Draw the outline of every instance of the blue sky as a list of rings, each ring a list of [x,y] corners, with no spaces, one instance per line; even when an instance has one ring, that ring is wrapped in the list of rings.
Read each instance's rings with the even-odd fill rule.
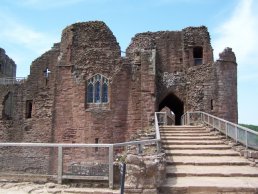
[[[258,1],[254,0],[1,0],[0,9],[0,47],[4,48],[9,56],[14,60],[18,66],[17,71],[17,77],[26,77],[29,73],[30,63],[46,51],[50,49],[54,42],[60,42],[61,33],[64,28],[72,23],[95,20],[102,20],[111,28],[120,45],[123,52],[129,44],[131,39],[136,33],[148,31],[173,30],[180,30],[184,27],[206,25],[209,30],[214,51],[214,58],[217,59],[220,52],[226,47],[232,47],[237,56],[238,68],[238,92],[239,122],[249,124],[258,124],[258,45],[258,12]]]

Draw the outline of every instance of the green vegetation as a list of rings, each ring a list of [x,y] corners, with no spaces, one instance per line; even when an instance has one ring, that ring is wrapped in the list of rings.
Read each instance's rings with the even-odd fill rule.
[[[245,124],[238,124],[240,125],[248,128],[253,130],[258,131],[258,126]]]

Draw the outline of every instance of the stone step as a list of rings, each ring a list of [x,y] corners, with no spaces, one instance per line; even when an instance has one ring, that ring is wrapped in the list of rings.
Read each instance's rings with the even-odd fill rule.
[[[165,127],[160,127],[160,131],[207,131],[207,129],[203,127],[167,127],[163,128]]]
[[[164,129],[166,130],[162,129],[159,131],[170,132],[185,132],[185,131],[194,133],[197,132],[211,132],[206,130],[207,129],[201,129],[195,128],[197,129]]]
[[[176,166],[169,166],[166,168],[167,172],[167,177],[173,177],[194,176],[206,176],[215,177],[213,176],[220,177],[234,177],[238,176],[245,177],[258,177],[258,168],[253,167],[249,166],[240,166],[242,167],[236,166],[206,166],[186,165],[178,165]]]
[[[195,133],[189,132],[189,133],[173,132],[160,132],[160,135],[163,136],[167,136],[171,137],[178,136],[190,136],[194,137],[205,136],[213,136],[215,135],[208,133],[210,132],[204,133]]]
[[[162,140],[162,144],[165,145],[169,145],[167,144],[172,145],[216,145],[223,144],[223,141],[219,140]]]
[[[182,150],[189,149],[194,150],[198,150],[200,149],[205,150],[203,149],[212,150],[226,150],[231,149],[231,147],[223,144],[218,144],[220,145],[163,145],[162,148],[166,150],[175,150],[173,149],[180,150],[178,149]]]
[[[235,151],[229,150],[194,150],[188,149],[190,150],[165,150],[166,156],[239,156],[239,153]]]
[[[205,136],[199,137],[183,136],[176,136],[172,137],[168,136],[161,136],[161,139],[165,141],[166,140],[218,140],[222,139],[220,137],[212,136]]]
[[[168,178],[166,182],[159,188],[159,192],[162,194],[189,193],[201,194],[205,194],[209,193],[210,194],[225,193],[229,194],[230,193],[246,194],[257,193],[258,191],[258,178],[256,177],[208,177],[210,176],[202,177],[194,177],[188,176],[190,177],[178,177]]]
[[[236,156],[193,156],[167,156],[167,164],[170,165],[205,165],[209,166],[222,165],[239,165],[237,166],[249,165],[250,163],[247,159]]]
[[[166,154],[167,170],[167,182],[163,184],[163,186],[159,188],[160,194],[193,193],[197,194],[238,193],[249,194],[254,193],[258,193],[258,168],[249,166],[252,162],[240,156],[239,152],[233,151],[230,146],[224,144],[224,137],[212,133],[204,128],[190,126],[192,127],[179,127],[175,128],[171,127],[165,127],[161,129],[161,133],[162,147]]]
[[[165,129],[169,128],[170,129],[194,129],[199,128],[197,129],[202,128],[206,128],[201,125],[199,126],[182,125],[162,125],[158,127],[161,127],[159,128]]]
[[[193,134],[197,135],[201,134],[201,135],[205,134],[208,135],[212,133],[205,131],[160,131],[160,134],[174,134],[172,135],[176,134],[174,135],[179,134]]]

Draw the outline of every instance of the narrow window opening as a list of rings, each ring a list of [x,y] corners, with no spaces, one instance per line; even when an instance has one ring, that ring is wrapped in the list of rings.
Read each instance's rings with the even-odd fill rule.
[[[213,104],[213,100],[211,100],[211,105],[210,103],[211,107],[211,110],[215,109],[214,108]]]
[[[203,62],[203,48],[201,47],[194,47],[193,51],[194,65],[201,65]]]
[[[98,144],[99,142],[99,138],[95,138],[95,144]],[[98,152],[98,147],[95,147],[95,152]]]
[[[25,117],[28,118],[32,118],[32,100],[27,100],[26,103],[26,113]]]

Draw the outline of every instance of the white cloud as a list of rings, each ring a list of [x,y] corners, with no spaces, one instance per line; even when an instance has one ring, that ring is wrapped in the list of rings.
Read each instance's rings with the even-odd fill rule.
[[[0,14],[0,24],[1,28],[0,35],[0,40],[6,42],[13,44],[19,45],[28,49],[38,54],[43,54],[41,53],[47,50],[48,50],[55,41],[57,38],[51,36],[37,31],[26,25],[25,25],[18,21],[14,18],[9,15],[4,14]]]
[[[59,41],[58,38],[48,34],[40,32],[27,25],[23,24],[18,18],[14,17],[10,14],[0,10],[0,24],[1,28],[0,33],[0,37],[1,47],[6,50],[7,55],[15,61],[17,65],[17,76],[25,76],[29,74],[29,67],[32,61],[48,50],[52,47],[53,43]]]
[[[225,47],[231,47],[236,54],[237,57],[237,61],[240,66],[244,64],[248,65],[252,65],[257,64],[258,60],[257,54],[258,52],[258,46],[257,48],[258,40],[257,32],[258,30],[258,16],[256,12],[258,5],[256,1],[252,0],[239,0],[239,1],[230,18],[220,25],[215,29],[215,33],[216,37],[214,41],[214,55],[217,60],[219,53],[223,51]]]
[[[233,11],[229,16],[225,15],[225,18],[230,17],[216,27],[215,39],[213,40],[214,50],[214,55],[216,60],[219,53],[223,51],[225,47],[231,47],[236,55],[238,66],[238,91],[239,123],[246,123],[257,124],[257,112],[258,108],[256,103],[254,103],[258,96],[255,87],[258,83],[258,33],[258,12],[257,14],[258,6],[258,0],[238,0],[237,4]]]

